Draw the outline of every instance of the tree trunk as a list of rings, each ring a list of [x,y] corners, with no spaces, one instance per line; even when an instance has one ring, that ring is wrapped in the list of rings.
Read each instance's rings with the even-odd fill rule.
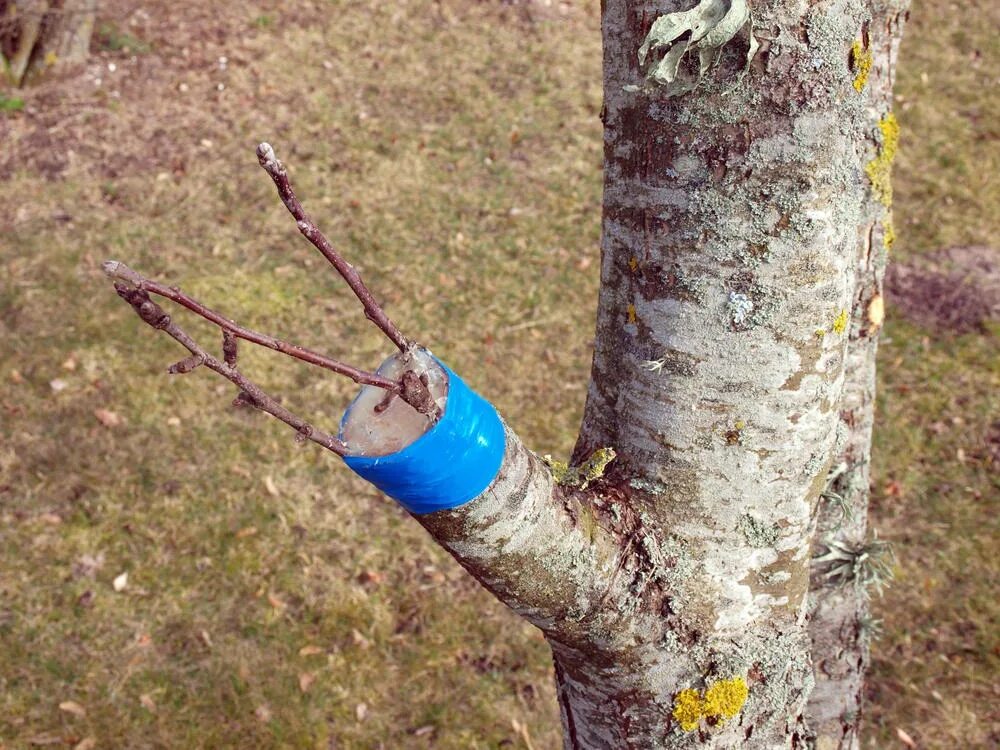
[[[881,553],[869,540],[867,526],[870,474],[870,458],[875,399],[875,367],[878,335],[881,327],[883,278],[888,254],[894,240],[890,194],[872,190],[868,195],[858,234],[855,264],[857,278],[847,344],[846,377],[837,452],[829,478],[830,482],[818,515],[813,557],[822,558],[834,545],[851,550]],[[845,582],[827,566],[814,566],[810,598],[812,651],[816,681],[807,712],[818,750],[859,748],[858,729],[862,706],[864,678],[869,662],[869,644],[878,624],[869,613],[867,582],[863,576]],[[878,3],[871,7],[871,21],[863,23],[858,41],[872,57],[867,80],[858,79],[872,121],[881,121],[891,109],[896,64],[906,11],[904,3]]]
[[[0,51],[6,64],[8,75],[14,85],[22,85],[33,76],[50,69],[58,68],[65,69],[85,62],[89,54],[89,47],[95,19],[96,0],[26,0],[17,3],[0,1]]]
[[[573,466],[548,473],[508,430],[508,452],[499,476],[485,494],[460,508],[419,517],[424,526],[497,596],[544,630],[552,649],[567,748],[754,748],[855,747],[865,655],[866,584],[879,583],[886,570],[879,543],[865,542],[876,333],[881,323],[881,273],[891,236],[889,171],[898,133],[888,106],[903,9],[841,0],[803,4],[779,0],[750,12],[739,0],[708,0],[680,13],[678,3],[607,1],[602,9],[604,56],[605,185],[600,296],[592,377]]]

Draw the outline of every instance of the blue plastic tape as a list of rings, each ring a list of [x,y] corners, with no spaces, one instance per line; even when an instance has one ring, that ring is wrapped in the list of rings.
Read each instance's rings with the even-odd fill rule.
[[[407,447],[395,453],[382,456],[343,456],[344,462],[353,471],[399,502],[413,514],[423,514],[457,507],[479,496],[498,475],[505,451],[505,434],[503,424],[493,406],[470,388],[447,366],[437,360],[448,377],[447,401],[442,415],[434,426]]]

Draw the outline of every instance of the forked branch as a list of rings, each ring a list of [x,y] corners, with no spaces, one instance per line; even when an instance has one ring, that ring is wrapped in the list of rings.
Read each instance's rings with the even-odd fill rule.
[[[304,347],[284,341],[272,336],[243,327],[185,294],[175,286],[167,286],[143,276],[119,261],[105,261],[104,266],[105,273],[110,277],[126,283],[136,288],[172,300],[224,330],[224,347],[225,361],[229,362],[229,348],[235,362],[236,338],[242,339],[346,376],[358,383],[375,386],[400,395],[403,389],[400,383],[354,367]]]
[[[351,378],[355,382],[384,389],[387,396],[376,411],[383,410],[393,398],[398,397],[422,414],[437,417],[441,412],[427,386],[427,381],[412,370],[405,370],[397,381],[351,366],[312,350],[244,327],[182,292],[178,287],[166,285],[145,277],[119,261],[106,261],[103,266],[105,273],[113,279],[117,293],[130,304],[142,320],[156,329],[164,331],[188,349],[191,355],[169,367],[171,374],[184,374],[204,365],[237,385],[241,389],[235,403],[250,405],[269,413],[296,429],[299,439],[309,439],[340,455],[345,455],[347,447],[341,440],[315,428],[283,407],[237,369],[238,340],[242,339]],[[333,247],[308,216],[292,190],[286,171],[269,144],[261,143],[257,150],[258,160],[275,183],[281,200],[296,219],[298,228],[337,270],[363,305],[366,316],[405,354],[412,346],[386,314],[356,271]],[[171,300],[222,329],[222,361],[209,355],[196,341],[173,322],[168,314],[151,298],[150,293]]]
[[[179,374],[189,372],[202,364],[234,383],[240,390],[235,403],[249,405],[268,413],[292,427],[297,433],[297,439],[312,441],[339,455],[346,455],[346,445],[339,439],[314,427],[282,406],[236,368],[234,359],[227,351],[226,358],[234,361],[221,361],[207,353],[193,338],[180,328],[162,308],[151,299],[147,291],[119,280],[115,284],[116,292],[130,304],[141,319],[155,329],[164,331],[188,350],[192,355],[170,367],[170,372]]]

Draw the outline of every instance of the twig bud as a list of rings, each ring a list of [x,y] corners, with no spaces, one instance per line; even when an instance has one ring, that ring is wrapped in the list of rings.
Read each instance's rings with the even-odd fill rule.
[[[185,374],[190,372],[204,363],[204,358],[197,355],[192,355],[171,365],[168,369],[168,374]]]
[[[125,282],[134,286],[138,286],[142,281],[142,276],[122,262],[114,260],[107,260],[102,263],[102,269],[107,276],[112,279]]]
[[[232,406],[237,408],[250,407],[256,407],[257,404],[255,399],[250,394],[245,391],[240,391],[236,398],[232,401]]]
[[[266,142],[262,142],[257,147],[256,152],[259,162],[264,169],[270,173],[282,171],[282,165],[278,160],[272,146]]]
[[[222,330],[223,342],[222,348],[225,363],[233,367],[236,367],[238,352],[238,342],[236,337],[228,331]]]

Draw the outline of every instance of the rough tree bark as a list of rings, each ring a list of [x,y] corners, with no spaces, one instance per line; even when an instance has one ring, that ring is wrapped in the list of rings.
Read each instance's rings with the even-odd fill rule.
[[[552,649],[566,748],[855,748],[866,647],[866,585],[879,585],[887,572],[882,543],[867,539],[865,521],[876,334],[882,320],[881,275],[891,234],[889,171],[898,136],[889,95],[904,6],[855,0],[773,1],[748,8],[742,0],[608,2],[603,3],[605,168],[601,285],[592,375],[579,440],[569,465],[537,458],[506,424],[501,468],[486,490],[464,505],[414,516],[484,587],[543,631]],[[203,364],[238,384],[248,405],[263,408],[337,454],[351,447],[281,409],[235,369],[235,336],[317,363],[394,394],[426,415],[432,407],[415,374],[391,383],[230,323],[178,292],[109,262],[119,292],[147,322],[178,339],[193,355],[172,369],[181,373]],[[338,268],[407,362],[413,343],[398,333],[353,272],[303,213],[272,150],[265,143],[257,153],[303,233]],[[225,362],[210,357],[150,301],[149,294],[168,297],[227,331]]]
[[[14,85],[21,85],[39,72],[57,67],[64,68],[85,62],[89,54],[89,47],[95,19],[97,0],[22,0],[16,3],[8,0],[0,0],[0,58],[5,64],[7,74]]]

